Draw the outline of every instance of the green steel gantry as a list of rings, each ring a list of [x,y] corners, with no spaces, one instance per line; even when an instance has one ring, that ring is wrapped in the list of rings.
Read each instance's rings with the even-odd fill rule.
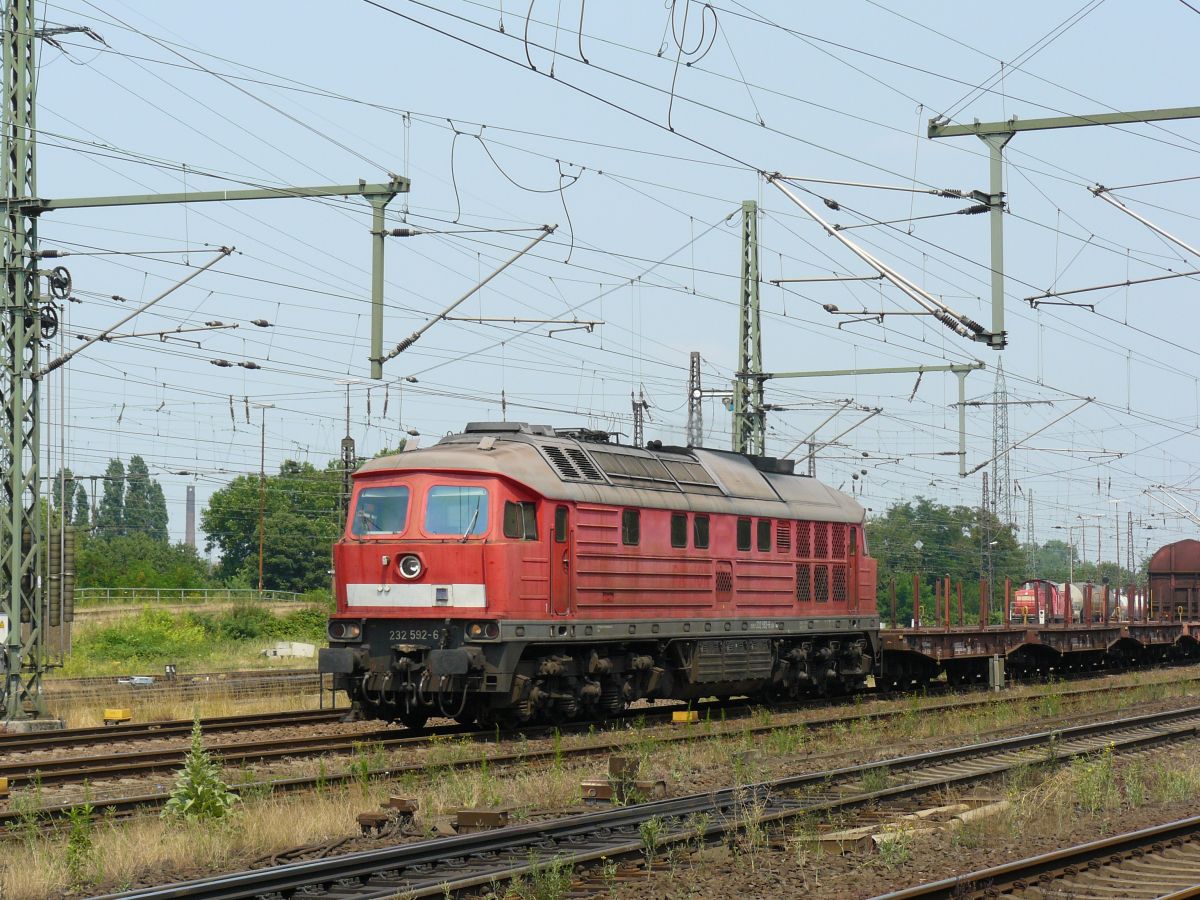
[[[989,149],[990,179],[988,200],[991,242],[991,286],[992,320],[988,343],[993,349],[1002,350],[1008,341],[1004,325],[1004,284],[1003,215],[1005,204],[1003,177],[1003,149],[1017,132],[1105,125],[1129,124],[1200,117],[1200,107],[1184,107],[1094,114],[1087,116],[1065,116],[1022,120],[1015,116],[1006,121],[982,123],[977,120],[970,124],[952,125],[940,117],[931,118],[926,135],[931,139],[973,135],[985,142]]]
[[[0,320],[0,340],[4,357],[0,370],[0,476],[3,482],[0,523],[0,721],[24,719],[43,715],[41,680],[50,662],[45,642],[44,623],[47,613],[42,578],[42,517],[39,472],[39,385],[47,371],[40,366],[42,308],[37,253],[37,226],[40,215],[57,210],[162,204],[343,196],[362,196],[372,207],[372,314],[370,372],[372,379],[382,379],[385,207],[397,194],[409,191],[409,179],[392,175],[387,182],[299,187],[277,187],[195,192],[50,199],[39,198],[36,183],[36,20],[33,0],[7,0],[3,13],[3,64],[4,70],[3,155],[4,221],[3,229],[4,307]]]

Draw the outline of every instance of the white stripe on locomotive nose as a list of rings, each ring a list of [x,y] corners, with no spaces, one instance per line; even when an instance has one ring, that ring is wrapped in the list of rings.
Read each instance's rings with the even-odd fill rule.
[[[426,608],[487,608],[485,584],[460,583],[456,584],[416,584],[395,583],[387,585],[371,584],[346,584],[347,606],[354,607],[366,606],[377,607],[384,606]]]

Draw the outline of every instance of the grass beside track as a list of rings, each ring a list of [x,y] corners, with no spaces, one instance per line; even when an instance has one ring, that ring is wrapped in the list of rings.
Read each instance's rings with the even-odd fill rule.
[[[366,852],[334,855],[324,859],[201,880],[171,888],[188,896],[213,900],[294,890],[339,898],[378,897],[382,888],[406,897],[449,896],[467,890],[543,875],[549,866],[565,874],[578,865],[645,854],[648,859],[666,847],[691,842],[725,841],[743,835],[766,834],[798,819],[822,818],[871,805],[884,806],[1037,767],[1057,767],[1095,754],[1140,753],[1151,747],[1196,740],[1200,707],[1192,704],[1183,708],[996,740],[779,778],[750,781],[738,777],[731,786],[573,816],[437,841],[413,842]]]
[[[427,835],[445,827],[449,814],[460,807],[513,805],[517,820],[579,807],[579,780],[597,774],[594,760],[554,753],[554,742],[512,742],[513,750],[550,750],[539,765],[517,764],[503,770],[479,763],[478,747],[456,738],[436,742],[423,769],[373,781],[371,771],[394,769],[396,762],[365,746],[351,758],[337,785],[326,761],[308,763],[312,790],[286,795],[264,785],[247,784],[233,824],[208,828],[181,826],[146,817],[124,822],[101,819],[88,826],[95,859],[86,884],[114,889],[143,877],[159,879],[202,871],[236,868],[253,859],[300,845],[342,840],[356,831],[354,817],[399,792],[420,800],[420,824]],[[710,723],[728,734],[703,735],[705,725],[695,726],[696,740],[682,740],[679,730],[634,728],[627,731],[624,752],[637,757],[643,777],[665,779],[674,792],[696,786],[729,784],[731,763],[744,750],[762,750],[762,763],[746,763],[739,778],[758,778],[775,771],[796,772],[826,765],[835,756],[879,757],[879,749],[975,741],[991,731],[1034,720],[1109,710],[1194,694],[1193,669],[1105,678],[1109,691],[1077,696],[1062,685],[1017,689],[989,703],[937,714],[922,710],[932,702],[915,697],[884,703],[863,702],[860,713],[888,711],[890,717],[832,723],[822,729],[786,716],[760,713],[737,723]],[[26,843],[20,868],[0,871],[0,897],[44,897],[68,885],[73,877],[64,864],[67,837],[17,822],[16,837]],[[587,734],[560,739],[560,752],[597,738]],[[22,801],[26,823],[36,823],[36,797]],[[259,781],[253,769],[226,773],[232,781]]]

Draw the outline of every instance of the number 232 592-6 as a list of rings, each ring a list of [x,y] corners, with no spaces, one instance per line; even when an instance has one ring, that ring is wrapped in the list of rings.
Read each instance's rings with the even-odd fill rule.
[[[389,641],[436,641],[440,639],[440,631],[437,629],[394,629],[389,631]]]

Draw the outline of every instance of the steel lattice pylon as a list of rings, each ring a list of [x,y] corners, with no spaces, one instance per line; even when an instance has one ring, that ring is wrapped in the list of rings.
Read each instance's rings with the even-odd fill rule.
[[[997,360],[994,392],[993,425],[993,457],[991,479],[992,496],[991,507],[1001,525],[1013,525],[1012,484],[1010,460],[1008,450],[1010,446],[1007,390],[1002,360]]]
[[[1027,508],[1027,519],[1025,539],[1026,550],[1025,573],[1027,578],[1036,578],[1037,558],[1037,546],[1035,536],[1034,495],[1032,489],[1025,492]]]
[[[4,648],[5,679],[2,697],[4,718],[17,719],[41,712],[41,676],[45,664],[43,640],[40,573],[41,537],[38,460],[38,388],[35,376],[38,364],[40,331],[36,261],[36,218],[25,213],[23,204],[36,197],[35,164],[35,21],[33,0],[11,0],[4,7],[4,42],[3,183],[6,202],[3,237],[5,309],[0,317],[0,335],[4,356],[0,385],[4,409],[0,419],[0,466],[3,470],[3,514],[0,518],[0,611],[8,617],[9,633]]]
[[[739,306],[739,356],[734,388],[733,431],[733,449],[737,452],[761,455],[765,453],[765,418],[759,298],[759,257],[757,233],[757,203],[753,201],[742,201],[742,253]]]
[[[701,357],[699,352],[691,351],[689,365],[688,399],[687,445],[693,447],[703,447],[703,435],[704,431],[703,418],[701,372]]]
[[[1134,551],[1133,530],[1134,526],[1132,509],[1127,514],[1127,563],[1126,567],[1131,579],[1136,580],[1136,574],[1134,566]]]

